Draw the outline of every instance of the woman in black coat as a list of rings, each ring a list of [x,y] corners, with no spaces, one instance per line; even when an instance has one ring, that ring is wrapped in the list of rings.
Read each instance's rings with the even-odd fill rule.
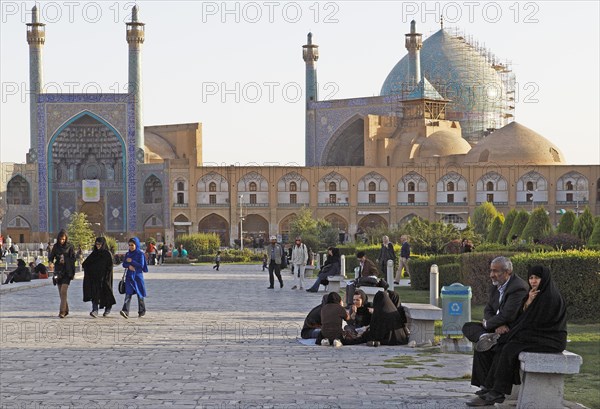
[[[63,318],[67,316],[69,312],[68,299],[67,295],[69,286],[75,275],[75,263],[76,255],[72,244],[68,242],[68,237],[65,230],[60,230],[57,236],[57,242],[55,243],[49,256],[49,263],[54,263],[54,271],[53,280],[54,284],[58,286],[60,301],[59,318]]]
[[[327,277],[341,274],[341,257],[339,249],[335,247],[328,247],[328,255],[326,260],[322,268],[319,273],[315,282],[312,287],[306,290],[308,292],[317,292],[321,284],[328,285]]]
[[[92,301],[92,310],[89,314],[94,318],[98,317],[98,308],[104,308],[103,316],[107,316],[110,312],[112,307],[116,302],[113,292],[113,259],[104,237],[97,237],[95,243],[94,248],[92,252],[82,264],[84,270],[83,289],[83,302]]]
[[[528,274],[530,289],[528,296],[524,299],[520,315],[510,327],[509,332],[500,336],[494,350],[495,354],[492,365],[488,373],[480,396],[467,403],[468,406],[484,406],[503,402],[506,396],[512,392],[512,386],[521,384],[519,373],[519,353],[525,351],[534,352],[561,353],[566,347],[567,332],[566,327],[566,304],[558,289],[552,280],[550,270],[546,267],[537,265],[530,268]]]

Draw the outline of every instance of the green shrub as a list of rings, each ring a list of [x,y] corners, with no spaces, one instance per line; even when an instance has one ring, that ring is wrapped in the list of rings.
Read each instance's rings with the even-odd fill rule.
[[[461,255],[436,255],[432,256],[411,257],[409,267],[410,271],[411,287],[417,290],[429,290],[430,272],[431,265],[436,264],[440,272],[440,276],[441,278],[441,271],[446,267],[441,267],[447,265],[459,264],[459,260],[461,259]],[[457,281],[452,281],[450,284]]]
[[[506,217],[498,238],[498,243],[502,244],[506,244],[510,237],[509,233],[511,229],[518,212],[516,209],[511,209]]]
[[[105,239],[110,252],[114,255],[116,253],[117,249],[117,240],[113,237],[108,236],[104,236]]]
[[[221,262],[224,263],[232,262],[243,263],[247,263],[262,262],[263,256],[264,253],[256,253],[248,249],[244,249],[243,251],[235,249],[229,249],[221,251]],[[208,262],[213,263],[215,258],[216,254],[205,255],[198,256],[197,262]]]
[[[562,233],[558,233],[553,235],[548,236],[540,240],[540,244],[549,245],[555,250],[563,250],[582,249],[584,245],[583,241],[577,237],[571,234]]]
[[[576,218],[575,213],[571,210],[567,210],[561,217],[557,230],[557,233],[572,234],[573,228]]]
[[[190,264],[190,259],[185,257],[168,257],[164,259],[164,264]]]
[[[539,242],[543,238],[547,236],[552,230],[552,228],[549,217],[546,211],[543,207],[539,207],[534,210],[529,219],[527,224],[524,229],[521,235],[521,239],[528,241],[531,241],[535,243]]]
[[[523,230],[527,224],[529,220],[529,215],[526,211],[522,210],[517,215],[514,220],[513,224],[507,237],[506,240],[507,243],[510,243],[521,237]]]
[[[475,208],[473,215],[473,221],[474,229],[475,233],[480,235],[485,238],[488,234],[491,226],[494,220],[498,214],[497,210],[493,204],[489,202],[485,202]]]
[[[586,206],[584,212],[576,219],[573,230],[573,234],[580,238],[585,242],[588,241],[592,233],[594,226],[594,219],[588,206]]]
[[[600,216],[596,216],[594,219],[594,227],[591,235],[587,243],[591,246],[596,245],[600,245]]]
[[[499,240],[500,233],[502,229],[504,222],[504,217],[502,213],[499,213],[494,219],[490,228],[489,232],[487,236],[486,241],[492,243],[497,243]]]
[[[440,289],[444,286],[448,286],[454,283],[462,283],[464,280],[461,270],[461,263],[452,263],[438,266],[439,276],[439,281]]]
[[[220,248],[220,240],[219,236],[213,233],[194,233],[196,234],[182,235],[177,238],[175,249],[179,247],[179,244],[183,244],[188,253],[188,258],[198,258],[200,255],[213,254]]]

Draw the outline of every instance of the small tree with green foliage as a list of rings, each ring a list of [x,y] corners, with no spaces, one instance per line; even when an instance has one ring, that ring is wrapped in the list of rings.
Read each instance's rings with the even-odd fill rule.
[[[594,226],[594,218],[588,206],[586,206],[584,211],[576,220],[573,229],[573,234],[585,242],[588,241],[592,233]]]
[[[521,235],[521,239],[529,241],[538,242],[543,238],[547,236],[552,230],[551,222],[548,215],[546,211],[543,207],[539,207],[534,210],[529,219],[527,224],[524,229]]]
[[[557,233],[572,234],[573,230],[574,222],[575,224],[576,217],[575,213],[571,210],[567,210],[561,217],[557,229]]]
[[[515,219],[519,212],[515,209],[511,209],[507,215],[504,222],[498,238],[498,243],[502,244],[506,244],[509,236],[509,234]]]
[[[591,235],[588,242],[589,245],[593,245],[595,246],[600,245],[600,216],[596,216],[594,219],[594,227]]]
[[[310,209],[303,207],[298,213],[296,217],[290,223],[290,231],[291,237],[301,236],[303,242],[314,251],[335,245],[339,242],[339,233],[338,229],[333,227],[329,222],[324,219],[315,219]]]
[[[95,236],[90,224],[85,213],[78,212],[71,214],[71,219],[67,229],[69,241],[74,247],[76,251],[80,246],[82,250],[89,250],[92,246],[95,240]]]
[[[500,233],[502,229],[504,222],[504,216],[502,213],[498,213],[491,225],[489,232],[487,236],[486,241],[492,243],[497,243],[499,238]]]
[[[114,255],[116,253],[117,249],[117,241],[115,238],[108,236],[104,236],[108,247],[110,252]]]
[[[485,202],[475,208],[473,215],[473,220],[475,233],[480,235],[485,238],[488,234],[492,223],[498,213],[494,205],[490,202]]]
[[[419,254],[439,254],[443,253],[445,246],[453,240],[460,239],[461,233],[454,225],[441,222],[432,222],[416,217],[412,219],[403,227],[404,233],[410,236],[411,252]]]
[[[527,224],[529,220],[529,212],[523,210],[519,212],[515,218],[507,238],[507,244],[521,237],[523,230]]]

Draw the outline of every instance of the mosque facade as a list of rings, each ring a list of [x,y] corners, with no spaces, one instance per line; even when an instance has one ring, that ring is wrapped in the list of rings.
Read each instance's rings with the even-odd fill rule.
[[[46,31],[34,8],[27,32],[30,54],[30,84],[37,97],[30,100],[30,148],[25,163],[0,163],[1,231],[17,242],[44,242],[66,226],[73,212],[85,212],[96,234],[107,234],[123,240],[134,234],[172,243],[180,233],[210,232],[220,235],[223,245],[232,244],[241,236],[257,245],[275,233],[286,241],[290,223],[302,207],[309,207],[317,218],[325,218],[340,230],[340,240],[351,241],[368,228],[382,225],[394,227],[416,216],[463,227],[477,206],[490,201],[504,214],[513,208],[529,210],[543,205],[555,225],[565,210],[580,212],[588,205],[595,216],[600,214],[600,165],[568,165],[560,149],[536,132],[514,121],[514,75],[488,51],[472,45],[468,38],[443,28],[424,41],[413,23],[404,41],[409,54],[399,61],[385,80],[380,96],[339,100],[318,101],[317,88],[318,47],[310,34],[302,52],[306,68],[306,166],[204,166],[202,154],[202,128],[200,123],[144,126],[141,55],[146,31],[134,6],[131,22],[125,24],[129,54],[129,90],[123,94],[43,94],[42,54]]]

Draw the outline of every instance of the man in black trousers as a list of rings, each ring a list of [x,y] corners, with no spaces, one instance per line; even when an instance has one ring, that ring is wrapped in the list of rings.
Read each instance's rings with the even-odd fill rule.
[[[512,273],[513,269],[512,262],[507,257],[498,257],[491,261],[490,276],[492,284],[489,290],[489,297],[484,310],[484,318],[481,323],[471,322],[465,324],[462,329],[463,334],[471,341],[475,343],[475,348],[472,371],[471,384],[482,388],[475,393],[479,397],[467,403],[468,406],[490,406],[504,401],[504,395],[496,395],[482,386],[491,367],[494,356],[493,348],[499,336],[510,331],[509,326],[517,317],[523,302],[529,291],[529,287],[525,281]]]

